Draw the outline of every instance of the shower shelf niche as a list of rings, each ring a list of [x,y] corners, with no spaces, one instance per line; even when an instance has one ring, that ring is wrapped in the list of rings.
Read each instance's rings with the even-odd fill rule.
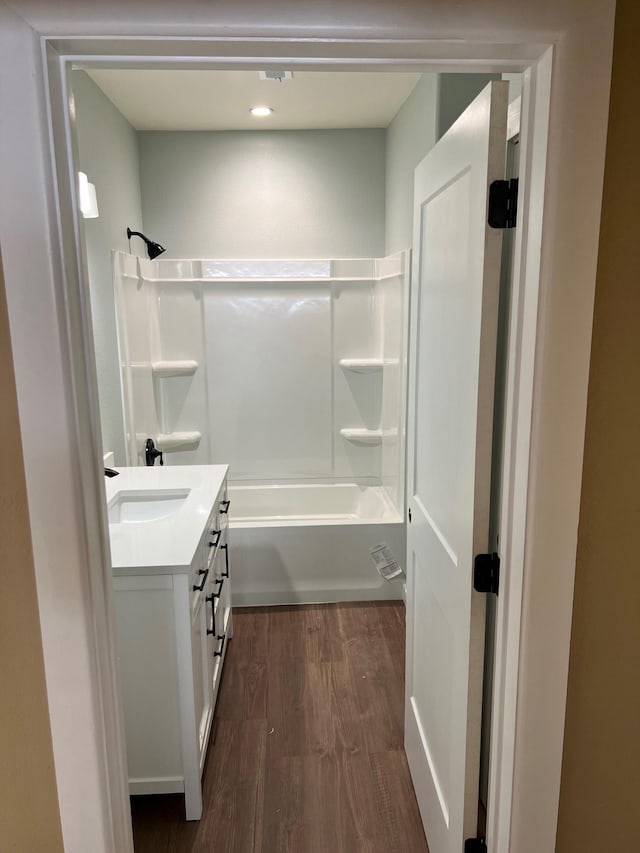
[[[374,373],[380,371],[384,365],[383,359],[379,358],[343,358],[339,360],[339,364],[343,369],[361,373]]]
[[[341,358],[338,363],[343,369],[361,373],[374,373],[380,371],[383,367],[395,365],[399,363],[399,359],[367,358]]]
[[[200,443],[202,436],[201,432],[197,431],[178,431],[170,433],[161,433],[156,436],[155,444],[158,450],[168,453],[196,449]]]
[[[236,481],[364,482],[381,484],[401,509],[404,486],[404,427],[408,293],[408,254],[404,252],[385,258],[228,259],[184,258],[149,260],[115,252],[113,266],[123,383],[123,402],[128,465],[144,464],[140,436],[153,438],[159,450],[167,453],[165,465],[212,464],[219,460],[232,463]]]
[[[159,361],[155,361],[151,363],[152,372],[155,377],[163,378],[187,376],[193,375],[197,370],[199,366],[198,362],[194,360],[163,360]]]
[[[352,428],[341,428],[340,435],[347,440],[355,444],[364,445],[371,445],[380,444],[384,438],[389,438],[397,436],[397,429],[388,429],[384,430],[380,429]]]

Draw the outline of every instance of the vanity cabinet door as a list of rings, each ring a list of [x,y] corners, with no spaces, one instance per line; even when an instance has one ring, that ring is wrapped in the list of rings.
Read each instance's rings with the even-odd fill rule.
[[[226,654],[228,637],[225,631],[225,620],[224,615],[229,599],[227,592],[229,585],[226,569],[226,551],[222,546],[223,542],[217,550],[213,567],[213,575],[211,583],[211,592],[208,598],[209,607],[208,611],[210,623],[207,648],[207,663],[214,708],[216,700],[223,664]]]
[[[232,638],[231,608],[231,560],[230,549],[228,543],[228,530],[225,530],[220,548],[221,552],[219,564],[220,576],[224,582],[222,586],[217,616],[217,626],[218,635],[225,635],[225,642]]]
[[[208,609],[204,591],[199,598],[197,605],[192,615],[191,636],[194,702],[196,729],[200,770],[202,772],[212,718],[213,698],[209,677],[207,656],[208,650],[208,639],[207,630],[209,626],[207,617]]]
[[[180,703],[177,689],[179,645],[176,641],[174,583],[171,575],[114,577],[114,595],[119,671],[122,688],[130,792],[134,794],[175,793],[183,790],[180,727]]]

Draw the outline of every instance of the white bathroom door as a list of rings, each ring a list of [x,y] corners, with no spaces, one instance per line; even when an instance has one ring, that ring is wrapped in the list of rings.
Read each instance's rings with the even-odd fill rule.
[[[491,447],[501,244],[501,232],[487,226],[488,189],[491,181],[504,178],[508,89],[506,82],[491,82],[417,167],[415,177],[408,444],[407,629],[405,748],[431,853],[462,853],[465,839],[476,836],[477,823],[485,608],[484,596],[473,590],[473,556],[488,550]]]

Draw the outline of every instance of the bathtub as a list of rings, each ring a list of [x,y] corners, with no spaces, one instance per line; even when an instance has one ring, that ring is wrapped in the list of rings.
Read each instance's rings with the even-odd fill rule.
[[[386,542],[401,565],[405,565],[405,534],[403,521],[382,487],[341,484],[264,485],[255,486],[235,485],[229,486],[233,596],[233,606],[397,599],[402,597],[403,576],[388,582],[379,576],[368,549],[381,542]]]

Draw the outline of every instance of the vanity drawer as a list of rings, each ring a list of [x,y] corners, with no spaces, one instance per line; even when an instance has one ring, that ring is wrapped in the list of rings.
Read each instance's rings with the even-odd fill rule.
[[[207,618],[208,618],[207,653],[209,677],[214,700],[213,701],[214,707],[229,639],[231,639],[231,610],[227,603],[229,599],[229,583],[227,579],[221,578],[222,584],[218,586],[219,592],[217,597],[208,601]]]
[[[219,591],[214,614],[216,631],[218,636],[226,635],[228,625],[229,615],[231,607],[230,584],[228,578],[221,578],[222,584],[218,587]]]
[[[206,524],[204,533],[197,549],[191,574],[190,585],[192,593],[192,611],[197,605],[198,599],[214,576],[216,571],[214,565],[225,532],[218,525],[217,505],[213,510]]]
[[[224,578],[219,578],[213,582],[211,589],[206,598],[207,610],[207,617],[208,633],[214,638],[213,645],[219,645],[221,636],[224,632],[224,615],[225,603],[228,598],[227,592],[228,588],[228,581]]]
[[[231,604],[230,583],[230,573],[229,550],[226,539],[227,535],[226,530],[217,553],[215,563],[212,583],[214,599],[214,609],[216,633],[218,637],[226,632],[226,627]]]
[[[206,565],[211,566],[216,557],[217,553],[225,532],[224,515],[221,519],[219,512],[219,499],[217,499],[207,523],[207,529],[205,537],[207,545],[208,556]]]
[[[230,558],[228,542],[228,532],[225,530],[222,535],[219,547],[219,554],[217,555],[216,570],[215,568],[216,577],[230,578]]]
[[[209,584],[214,575],[214,561],[219,548],[221,535],[213,537],[207,532],[199,544],[193,564],[189,584],[191,595],[191,611],[194,612],[200,599],[205,595]]]
[[[193,569],[190,576],[189,582],[191,611],[192,615],[198,607],[201,599],[205,594],[205,590],[210,573],[210,569],[207,564],[207,557],[203,550],[199,549],[197,557],[194,561]]]
[[[217,516],[217,525],[220,529],[224,530],[228,529],[230,508],[231,502],[228,497],[228,492],[226,482],[218,495]]]

